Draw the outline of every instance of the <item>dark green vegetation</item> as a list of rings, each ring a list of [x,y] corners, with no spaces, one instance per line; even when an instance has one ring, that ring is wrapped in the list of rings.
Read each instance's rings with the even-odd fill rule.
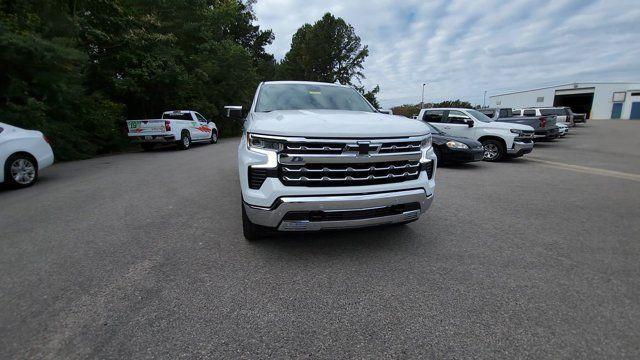
[[[249,105],[259,81],[277,79],[336,81],[348,84],[363,77],[361,64],[369,53],[348,23],[329,14],[313,25],[304,25],[294,36],[292,48],[281,65],[264,48],[273,41],[272,31],[259,29],[251,6],[254,1],[221,0],[53,0],[0,0],[0,121],[25,128],[41,130],[50,137],[58,160],[83,158],[124,149],[128,145],[124,119],[157,117],[167,109],[195,109],[216,121],[226,135],[238,134],[241,125],[221,119],[219,115],[223,106],[229,104]],[[368,92],[360,88],[374,102],[377,89]],[[300,58],[316,58],[315,63],[301,63]],[[324,43],[323,52],[318,52],[318,43]]]
[[[128,142],[124,134],[124,119],[129,118],[158,117],[163,110],[175,108],[194,108],[215,119],[220,108],[229,102],[248,104],[259,80],[274,76],[275,59],[263,49],[274,39],[272,33],[252,24],[255,19],[250,7],[239,1],[157,0],[134,1],[120,0],[55,1],[1,0],[0,6],[0,121],[45,132],[51,140],[59,159],[81,158],[124,148]]]

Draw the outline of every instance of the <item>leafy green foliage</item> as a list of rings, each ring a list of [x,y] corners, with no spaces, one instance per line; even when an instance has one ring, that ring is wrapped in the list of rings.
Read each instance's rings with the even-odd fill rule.
[[[291,48],[279,66],[278,76],[283,79],[317,81],[333,83],[338,82],[342,84],[352,84],[354,80],[364,79],[363,68],[363,63],[369,52],[367,46],[363,46],[353,27],[342,19],[327,13],[321,19],[312,25],[306,23],[293,35]]]
[[[355,86],[355,89],[361,93],[376,109],[380,109],[380,105],[376,97],[380,90],[380,88],[377,84],[372,90],[368,91],[365,90],[364,86]]]
[[[262,31],[256,25],[250,2],[235,0],[46,0],[35,2],[27,0],[0,0],[0,121],[22,127],[41,130],[51,139],[58,159],[84,158],[97,154],[120,150],[127,146],[124,120],[128,118],[158,117],[166,109],[195,109],[216,121],[226,135],[240,130],[238,125],[219,118],[219,110],[226,104],[249,105],[258,82],[275,77],[276,61],[264,48],[274,40],[271,31]]]
[[[363,73],[363,64],[369,53],[367,45],[361,45],[361,39],[357,36],[353,27],[341,18],[337,18],[327,12],[323,17],[312,25],[306,24],[299,28],[293,36],[291,48],[277,68],[276,77],[283,80],[291,80],[314,81],[346,84],[353,85],[373,105],[378,109],[379,105],[376,96],[380,90],[379,86],[367,91],[361,86],[355,86],[354,83],[365,77]]]

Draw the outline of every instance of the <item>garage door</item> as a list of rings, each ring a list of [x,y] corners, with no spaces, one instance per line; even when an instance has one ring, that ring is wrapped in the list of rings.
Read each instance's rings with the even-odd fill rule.
[[[571,108],[574,113],[585,113],[589,118],[593,102],[594,92],[593,94],[594,88],[587,88],[583,89],[556,90],[553,105],[556,106],[566,106]]]

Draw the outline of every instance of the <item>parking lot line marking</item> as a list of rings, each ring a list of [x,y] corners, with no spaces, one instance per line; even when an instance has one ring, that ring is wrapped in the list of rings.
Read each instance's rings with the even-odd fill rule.
[[[640,174],[636,174],[616,171],[602,169],[598,168],[576,165],[564,163],[532,158],[530,156],[529,160],[533,161],[557,168],[567,170],[590,174],[606,176],[640,182]]]

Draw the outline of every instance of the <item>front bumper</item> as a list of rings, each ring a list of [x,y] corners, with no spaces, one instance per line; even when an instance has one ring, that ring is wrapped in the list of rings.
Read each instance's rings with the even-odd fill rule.
[[[272,207],[266,208],[243,203],[248,217],[253,223],[284,231],[310,231],[364,227],[410,221],[416,219],[431,206],[433,199],[433,194],[427,194],[423,188],[384,192],[369,194],[326,195],[316,196],[286,196],[278,198]],[[403,212],[402,205],[419,204],[416,208],[409,206]],[[294,216],[300,214],[311,214],[309,218]]]
[[[479,148],[465,149],[450,149],[445,146],[444,145],[442,153],[444,158],[444,162],[462,163],[467,162],[479,161],[483,160],[484,156],[484,148],[480,147]]]
[[[519,156],[532,152],[534,145],[533,141],[528,142],[524,142],[514,141],[511,149],[507,149],[507,153],[510,155],[514,155]]]

